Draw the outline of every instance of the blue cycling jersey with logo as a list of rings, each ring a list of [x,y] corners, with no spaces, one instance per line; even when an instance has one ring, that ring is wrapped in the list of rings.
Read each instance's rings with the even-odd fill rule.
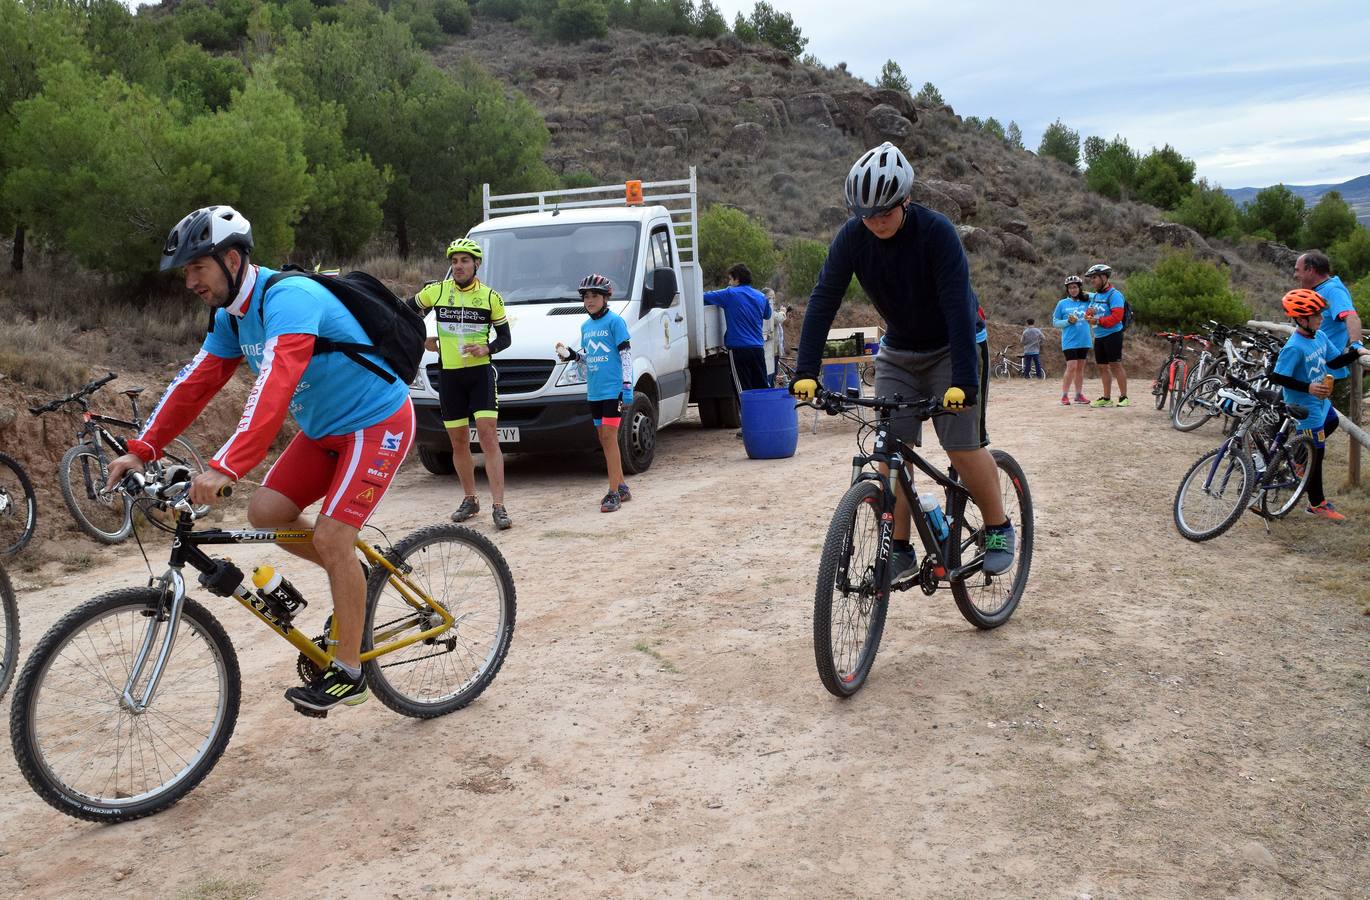
[[[630,337],[628,328],[621,316],[609,310],[598,319],[586,318],[581,327],[581,358],[586,370],[587,399],[593,401],[620,398],[624,391],[623,383],[631,381],[631,368],[625,369],[624,353],[620,351],[629,343]],[[631,366],[630,359],[625,365]]]
[[[1110,288],[1109,290],[1093,295],[1092,301],[1098,316],[1103,317],[1110,315],[1113,308],[1122,308],[1125,303],[1124,295],[1117,288]],[[1118,332],[1124,328],[1121,320],[1112,326],[1095,326],[1095,338],[1101,337]]]
[[[1092,303],[1086,295],[1076,299],[1067,297],[1060,300],[1053,313],[1052,324],[1061,330],[1061,350],[1086,349],[1091,348],[1093,341],[1090,324],[1085,320],[1085,313]],[[1070,315],[1076,315],[1076,322],[1072,325],[1069,320]]]
[[[244,358],[255,374],[271,363],[265,350],[272,339],[283,335],[306,334],[342,342],[373,343],[356,320],[330,291],[306,278],[286,278],[273,286],[263,306],[263,287],[274,272],[261,266],[245,313],[239,321],[236,340],[230,325],[228,309],[217,309],[213,327],[203,342],[205,352],[227,359]],[[408,386],[397,380],[388,383],[339,352],[314,356],[302,373],[289,404],[289,411],[304,433],[311,438],[350,433],[370,426],[393,415],[408,398]],[[368,358],[389,372],[389,366],[377,356],[368,354]]]
[[[1313,383],[1321,380],[1329,372],[1325,362],[1339,354],[1324,332],[1319,331],[1309,338],[1297,332],[1291,336],[1279,353],[1275,366],[1275,372],[1299,381]],[[1296,404],[1307,407],[1309,415],[1298,422],[1298,429],[1320,429],[1326,420],[1330,400],[1284,386],[1282,390],[1286,404]]]
[[[1355,309],[1350,293],[1338,276],[1332,276],[1313,289],[1328,303],[1322,314],[1321,334],[1325,334],[1335,351],[1335,355],[1339,355],[1348,344],[1349,338],[1345,317]],[[1346,377],[1349,373],[1349,368],[1344,367],[1328,370],[1337,379]]]

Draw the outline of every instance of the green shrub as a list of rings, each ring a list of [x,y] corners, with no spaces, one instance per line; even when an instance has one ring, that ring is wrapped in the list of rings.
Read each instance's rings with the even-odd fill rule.
[[[828,252],[828,246],[822,242],[796,237],[787,244],[782,263],[786,296],[794,300],[807,298],[815,286]],[[854,277],[843,299],[855,299],[865,297]]]
[[[896,61],[888,59],[882,68],[876,87],[883,89],[890,89],[907,92],[911,89],[909,81]]]
[[[463,0],[435,0],[433,7],[433,13],[442,31],[448,34],[459,34],[463,35],[469,33],[472,25],[472,14],[468,3]]]
[[[1188,251],[1174,251],[1163,256],[1152,271],[1139,272],[1127,280],[1125,295],[1132,305],[1137,321],[1149,326],[1191,331],[1199,329],[1210,320],[1231,324],[1239,324],[1249,319],[1251,314],[1241,295],[1230,288],[1228,269],[1196,258]]]
[[[1080,139],[1079,132],[1069,129],[1059,118],[1045,129],[1038,151],[1038,155],[1055,158],[1073,167],[1078,165],[1080,157]]]
[[[716,5],[710,0],[701,0],[693,20],[694,32],[697,36],[705,38],[717,38],[728,30],[726,20]]]
[[[1356,226],[1348,236],[1332,244],[1328,252],[1335,271],[1345,282],[1358,281],[1370,274],[1370,230],[1363,226]]]
[[[1195,164],[1168,144],[1160,149],[1154,149],[1138,163],[1136,171],[1136,198],[1164,210],[1174,209],[1188,196],[1195,172]]]
[[[480,16],[511,22],[515,21],[523,15],[525,6],[524,0],[480,0],[478,11]]]
[[[752,271],[754,284],[760,287],[767,283],[776,269],[777,255],[773,242],[764,228],[738,209],[716,204],[707,208],[699,218],[700,259],[705,284],[716,285],[726,281],[726,269],[734,263],[743,262]]]
[[[1192,228],[1205,237],[1234,238],[1239,232],[1239,214],[1234,201],[1219,187],[1210,187],[1206,180],[1201,179],[1198,184],[1192,186],[1188,194],[1175,209],[1172,220]]]
[[[1115,200],[1129,198],[1135,186],[1139,159],[1126,140],[1117,135],[1110,143],[1095,135],[1086,139],[1084,148],[1086,164],[1086,185],[1090,190]]]
[[[1315,248],[1324,249],[1329,248],[1338,241],[1351,236],[1357,226],[1357,219],[1354,212],[1337,191],[1330,191],[1321,197],[1316,205],[1307,213],[1299,246],[1310,249]]]
[[[558,0],[550,21],[551,34],[558,40],[569,43],[574,43],[593,38],[600,38],[607,35],[608,21],[608,12],[602,0]]]
[[[562,189],[572,189],[594,187],[600,182],[590,173],[584,170],[564,173],[560,179]]]
[[[945,101],[937,88],[930,82],[926,82],[915,96],[914,99],[918,103],[929,106],[940,106],[945,105]]]
[[[1282,184],[1260,190],[1253,199],[1241,208],[1242,226],[1245,233],[1254,234],[1263,231],[1273,235],[1273,239],[1293,247],[1302,227],[1305,210],[1305,201]]]

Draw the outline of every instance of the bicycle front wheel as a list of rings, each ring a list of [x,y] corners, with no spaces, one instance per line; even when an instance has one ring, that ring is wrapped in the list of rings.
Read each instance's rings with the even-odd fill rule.
[[[101,543],[116,544],[126,539],[131,529],[132,502],[127,494],[119,490],[105,491],[105,483],[108,473],[106,464],[91,444],[79,444],[66,451],[59,466],[58,478],[63,497],[82,532]]]
[[[1174,501],[1173,516],[1177,528],[1184,537],[1195,542],[1207,541],[1225,532],[1237,521],[1249,502],[1255,479],[1254,467],[1249,455],[1242,446],[1225,443],[1200,457],[1191,467],[1181,482]]]
[[[991,629],[1006,623],[1015,610],[1026,588],[1034,549],[1035,526],[1032,502],[1025,474],[1015,459],[1004,451],[992,450],[998,477],[998,491],[1008,518],[1016,526],[1017,550],[1012,568],[998,576],[977,572],[960,581],[951,582],[952,595],[962,616],[977,628]],[[948,557],[949,568],[954,569],[984,553],[984,528],[980,511],[972,501],[963,497],[958,503],[964,507],[954,512]]]
[[[17,662],[20,630],[16,598],[10,581],[4,569],[0,567],[0,697],[3,697],[13,676]]]
[[[28,475],[19,463],[6,455],[0,452],[0,557],[12,556],[24,548],[33,536],[36,526],[37,508],[36,495]]]
[[[172,806],[205,778],[226,747],[237,720],[240,697],[239,668],[233,648],[220,623],[199,603],[187,598],[175,635],[165,635],[165,621],[159,621],[160,591],[147,588],[117,590],[86,602],[62,618],[38,643],[17,680],[10,721],[13,750],[21,772],[40,797],[65,814],[92,821],[119,822],[150,815]],[[158,629],[153,652],[163,639],[174,639],[174,651],[168,661],[151,704],[137,713],[121,700],[137,654],[150,627]],[[150,660],[137,684],[131,685],[131,695],[139,697],[152,664]]]
[[[889,595],[889,568],[878,565],[883,492],[875,481],[862,480],[849,487],[833,514],[821,554],[814,605],[814,647],[818,674],[827,691],[839,697],[851,696],[862,687],[873,665],[883,631]]]
[[[516,609],[514,583],[507,563],[493,543],[468,527],[444,524],[424,528],[404,538],[385,556],[406,578],[402,584],[381,566],[373,566],[368,583],[368,605],[362,647],[364,652],[436,627],[442,619],[413,592],[415,587],[447,610],[456,620],[447,630],[370,660],[364,666],[369,687],[386,706],[406,716],[430,718],[451,713],[468,705],[494,680],[507,654],[514,630]]]
[[[1314,440],[1306,435],[1299,435],[1281,447],[1258,487],[1261,491],[1260,504],[1262,514],[1269,518],[1283,518],[1295,507],[1304,493],[1311,470],[1314,448]]]
[[[1217,392],[1224,382],[1216,377],[1202,380],[1192,386],[1172,410],[1172,426],[1183,433],[1193,431],[1218,414]]]

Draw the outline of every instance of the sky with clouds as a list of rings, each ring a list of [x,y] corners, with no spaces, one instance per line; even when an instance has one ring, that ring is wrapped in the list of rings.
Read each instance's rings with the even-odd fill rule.
[[[809,42],[807,49],[828,66],[844,60],[855,75],[874,83],[886,59],[896,60],[915,89],[930,80],[958,113],[1018,122],[1028,147],[1035,150],[1044,128],[1058,118],[1083,136],[1122,136],[1142,152],[1169,143],[1197,163],[1198,175],[1229,188],[1289,184],[1338,183],[1370,172],[1370,14],[1364,1],[1306,0],[1302,4],[1261,0],[1190,0],[1186,2],[952,2],[913,0],[772,0],[773,5],[791,14]],[[714,0],[730,22],[737,11],[750,12],[756,0]]]

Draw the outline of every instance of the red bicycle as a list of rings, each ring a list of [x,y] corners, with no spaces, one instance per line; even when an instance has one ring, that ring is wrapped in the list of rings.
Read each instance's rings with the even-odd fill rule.
[[[1158,332],[1157,336],[1165,338],[1170,344],[1169,356],[1162,364],[1153,382],[1152,391],[1156,410],[1163,410],[1168,402],[1172,410],[1180,401],[1189,371],[1189,363],[1185,356],[1185,341],[1198,338],[1194,335],[1165,332]]]

